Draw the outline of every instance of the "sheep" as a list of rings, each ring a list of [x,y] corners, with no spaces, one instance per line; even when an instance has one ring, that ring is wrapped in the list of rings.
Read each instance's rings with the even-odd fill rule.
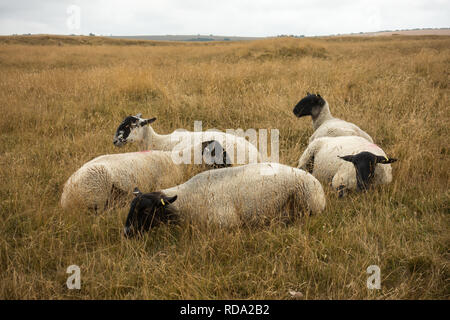
[[[314,132],[309,141],[310,144],[314,139],[322,137],[353,136],[360,136],[373,143],[373,139],[369,135],[354,124],[334,117],[331,114],[329,107],[328,102],[319,95],[307,93],[307,96],[299,101],[293,110],[293,113],[298,117],[310,116],[312,117]]]
[[[201,144],[201,151],[206,164],[191,166],[176,163],[173,152],[163,151],[148,151],[117,154],[102,155],[86,163],[69,178],[64,186],[61,198],[61,206],[65,209],[77,207],[96,210],[102,210],[114,203],[129,196],[136,186],[144,188],[165,188],[182,182],[185,175],[195,173],[213,168],[228,166],[227,153],[217,141],[206,141]],[[183,153],[191,153],[195,147],[181,151]]]
[[[299,159],[298,168],[305,170],[311,173],[318,179],[323,182],[331,182],[333,188],[339,191],[339,196],[343,196],[346,190],[351,190],[364,191],[372,184],[389,184],[392,180],[392,169],[390,164],[398,160],[393,158],[388,158],[384,151],[378,146],[361,137],[355,136],[343,136],[341,137],[324,137],[318,138],[312,141]]]
[[[324,192],[321,183],[310,174],[302,170],[277,163],[259,163],[207,171],[200,173],[181,185],[155,192],[143,194],[137,188],[135,191],[136,197],[131,203],[124,229],[124,235],[128,237],[145,232],[154,227],[169,220],[190,221],[199,224],[205,223],[212,226],[227,227],[236,226],[243,222],[261,222],[277,213],[288,213],[290,217],[297,216],[304,208],[306,213],[319,213],[324,210],[326,203]],[[260,175],[260,172],[272,171],[273,174]]]
[[[150,124],[154,122],[157,118],[143,119],[141,113],[134,116],[127,116],[118,127],[114,136],[113,144],[119,148],[129,142],[141,142],[143,150],[149,150],[147,149],[170,151],[177,147],[183,149],[191,144],[203,141],[216,140],[225,147],[232,163],[243,164],[261,162],[261,156],[256,147],[243,137],[221,132],[216,130],[200,131],[193,132],[182,130],[177,130],[167,135],[157,134]],[[234,161],[234,151],[237,147],[237,161]]]

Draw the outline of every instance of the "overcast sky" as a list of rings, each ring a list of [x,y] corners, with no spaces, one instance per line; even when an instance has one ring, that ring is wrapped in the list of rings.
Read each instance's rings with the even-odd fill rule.
[[[106,35],[155,35],[178,34],[207,34],[237,36],[272,36],[281,34],[310,35],[326,35],[330,34],[387,30],[438,27],[450,27],[450,0],[444,0],[338,0],[152,0],[45,0],[41,1],[23,0],[0,0],[0,35],[29,33],[62,34],[87,34],[92,33]]]

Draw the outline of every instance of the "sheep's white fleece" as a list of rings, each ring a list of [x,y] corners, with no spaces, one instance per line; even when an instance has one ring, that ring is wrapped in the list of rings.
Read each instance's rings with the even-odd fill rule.
[[[232,226],[244,221],[263,216],[269,216],[275,212],[280,212],[292,200],[303,205],[313,213],[318,213],[324,210],[326,202],[323,189],[318,180],[305,171],[276,163],[259,163],[236,167],[219,169],[206,171],[198,174],[183,184],[161,191],[168,196],[179,196],[173,204],[183,218],[197,219],[201,221],[205,221],[222,226]]]
[[[137,186],[144,189],[151,188],[162,188],[171,186],[182,181],[183,173],[183,169],[188,167],[185,165],[177,165],[173,163],[170,152],[158,151],[148,151],[144,152],[138,152],[104,155],[98,157],[86,163],[71,176],[65,184],[61,198],[61,204],[62,208],[79,207],[102,209],[111,200],[113,189],[119,190],[126,193],[132,194],[133,189]]]
[[[331,114],[328,103],[326,102],[322,109],[320,113],[315,119],[313,117],[313,127],[315,131],[309,139],[309,143],[318,138],[325,137],[352,136],[359,136],[373,143],[373,139],[364,131],[354,124],[337,118],[334,118]]]
[[[333,189],[343,185],[351,190],[355,190],[357,185],[356,174],[356,170],[353,164],[338,157],[338,156],[353,155],[365,151],[371,152],[376,155],[386,156],[385,152],[378,146],[361,137],[355,136],[344,136],[340,137],[326,137],[318,138],[311,142],[300,158],[297,166],[301,169],[307,170],[311,163],[313,163],[313,169],[312,174],[318,179],[323,182],[332,182]],[[375,170],[373,184],[389,184],[392,180],[392,169],[390,164],[381,164],[377,163]]]
[[[179,149],[183,149],[187,148],[191,145],[207,141],[214,140],[218,141],[224,148],[227,152],[233,164],[244,164],[260,162],[261,160],[261,156],[256,146],[251,143],[243,137],[231,134],[213,130],[197,132],[178,130],[166,135],[157,134],[151,126],[152,125],[144,125],[141,130],[143,130],[142,134],[136,135],[135,141],[141,140],[145,150],[149,149],[156,150],[170,151],[175,148]]]

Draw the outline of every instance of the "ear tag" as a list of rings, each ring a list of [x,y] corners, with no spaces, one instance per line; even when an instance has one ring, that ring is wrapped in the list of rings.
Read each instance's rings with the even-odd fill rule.
[[[160,200],[163,206],[165,206],[165,203],[163,199],[161,198]]]
[[[385,157],[386,161],[389,161],[388,157],[386,155]]]

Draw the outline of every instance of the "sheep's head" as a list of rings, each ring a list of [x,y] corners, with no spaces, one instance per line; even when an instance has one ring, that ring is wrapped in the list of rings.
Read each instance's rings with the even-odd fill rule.
[[[223,148],[221,144],[216,140],[206,141],[202,142],[202,152],[203,158],[206,164],[212,166],[212,168],[222,168],[231,166],[231,160],[226,152]]]
[[[356,170],[356,176],[357,186],[358,190],[362,191],[367,190],[374,176],[375,170],[377,164],[388,164],[397,161],[397,159],[380,156],[374,154],[370,152],[362,152],[355,155],[347,155],[338,157],[344,160],[353,163]]]
[[[176,210],[171,205],[177,198],[177,196],[169,197],[160,192],[155,192],[144,194],[141,193],[138,188],[135,188],[134,193],[136,196],[131,203],[130,210],[127,217],[124,229],[124,237],[131,237],[148,231],[152,228],[164,223],[177,220]]]
[[[316,118],[320,113],[326,102],[319,94],[313,94],[307,93],[307,96],[300,100],[294,108],[293,112],[297,117],[310,116]]]
[[[127,116],[118,127],[114,136],[113,142],[115,146],[120,147],[124,145],[128,142],[143,141],[144,137],[144,127],[150,124],[156,120],[156,118],[146,119],[141,118],[142,114],[138,114],[134,116]]]

